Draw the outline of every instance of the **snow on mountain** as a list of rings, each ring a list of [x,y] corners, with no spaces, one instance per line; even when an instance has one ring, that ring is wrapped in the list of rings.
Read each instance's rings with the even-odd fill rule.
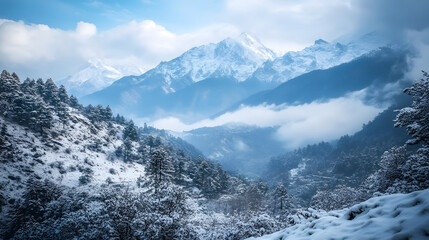
[[[85,171],[91,173],[92,180],[88,187],[90,188],[96,185],[106,183],[106,179],[113,182],[128,183],[134,183],[139,176],[145,176],[144,166],[136,163],[126,163],[113,157],[116,148],[122,144],[121,134],[123,126],[113,123],[109,130],[106,123],[100,123],[98,129],[85,117],[74,109],[69,108],[70,114],[71,125],[66,125],[56,124],[52,127],[54,131],[62,132],[55,140],[49,141],[41,138],[38,134],[33,132],[22,126],[5,121],[1,116],[0,123],[7,123],[7,128],[10,144],[14,147],[15,151],[16,157],[20,156],[22,160],[19,165],[13,162],[3,162],[0,177],[0,181],[7,184],[8,188],[3,190],[5,195],[16,196],[23,190],[22,185],[29,177],[46,178],[57,183],[70,187],[77,187],[81,185],[79,179]],[[96,145],[100,148],[97,151],[90,147]],[[19,181],[10,181],[10,179],[19,179]]]
[[[71,93],[77,96],[81,96],[89,94],[95,92],[104,88],[110,85],[115,81],[126,75],[138,75],[144,72],[141,68],[129,66],[125,67],[113,67],[105,63],[99,59],[91,59],[88,66],[75,74],[71,75],[64,79],[59,81],[58,84],[63,84],[69,91]]]
[[[298,240],[303,239],[307,240],[318,239],[348,239],[352,240],[381,239],[429,239],[429,189],[408,194],[396,194],[373,198],[347,209],[329,212],[326,216],[290,227],[276,233],[256,238],[248,238],[251,239],[268,240],[289,239]]]
[[[239,81],[244,81],[262,64],[267,60],[274,59],[275,53],[266,47],[261,43],[246,33],[242,33],[240,36],[233,38],[228,38],[216,44],[214,43],[192,48],[180,56],[168,62],[161,62],[158,66],[142,75],[138,79],[139,82],[144,82],[143,85],[148,84],[157,86],[162,88],[165,93],[171,93],[191,84],[211,77],[232,77]],[[161,79],[161,81],[146,81],[149,79]]]
[[[296,52],[288,52],[281,57],[271,60],[266,61],[262,66],[255,71],[252,77],[260,81],[273,81],[281,83],[308,72],[319,69],[327,69],[350,61],[381,46],[385,45],[384,41],[379,40],[375,34],[367,34],[358,39],[345,44],[338,42],[329,43],[321,39],[316,40],[313,45]]]

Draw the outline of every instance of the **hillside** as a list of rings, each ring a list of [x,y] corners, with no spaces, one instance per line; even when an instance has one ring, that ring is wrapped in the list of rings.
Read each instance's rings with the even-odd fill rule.
[[[250,238],[248,239],[271,240],[290,240],[334,239],[368,240],[372,239],[376,236],[377,239],[427,239],[429,235],[429,189],[408,194],[397,194],[372,198],[364,202],[358,204],[348,209],[334,211],[326,213],[326,215],[316,220],[309,221],[305,223],[296,225],[273,234],[264,236],[259,238]]]
[[[21,84],[18,75],[3,71],[0,80],[0,150],[0,206],[1,236],[5,239],[52,239],[119,239],[140,238],[149,239],[192,238],[205,239],[242,238],[260,235],[278,230],[284,225],[258,207],[264,205],[270,193],[262,182],[256,182],[231,176],[221,167],[200,156],[198,151],[187,143],[164,132],[150,127],[138,128],[132,122],[118,115],[114,118],[109,107],[81,106],[74,97],[69,97],[63,86],[57,87],[52,80],[43,81],[27,79]],[[254,226],[262,221],[267,226],[264,231],[256,231]],[[214,227],[210,226],[214,221],[219,223]],[[234,228],[238,224],[243,225],[240,229]],[[248,215],[250,209],[255,211]]]
[[[272,157],[267,165],[265,176],[266,180],[272,184],[279,182],[284,183],[292,194],[302,199],[307,205],[311,204],[312,197],[314,197],[318,190],[329,191],[334,191],[337,187],[345,186],[358,189],[366,178],[371,174],[379,169],[379,164],[382,154],[395,146],[399,146],[404,144],[408,138],[405,129],[395,128],[393,123],[396,117],[396,110],[408,106],[411,100],[407,97],[399,97],[396,103],[381,113],[373,120],[364,125],[362,129],[356,133],[350,136],[346,135],[335,141],[330,143],[326,142],[322,142],[304,147]],[[410,145],[409,150],[414,150]]]

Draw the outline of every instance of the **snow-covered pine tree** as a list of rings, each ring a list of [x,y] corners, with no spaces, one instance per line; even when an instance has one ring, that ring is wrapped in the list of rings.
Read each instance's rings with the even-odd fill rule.
[[[135,126],[133,120],[129,121],[123,131],[123,139],[129,139],[131,141],[138,141],[138,135],[136,126]]]
[[[105,110],[104,113],[104,120],[108,121],[112,120],[113,114],[111,109],[109,105],[108,105]]]
[[[60,85],[60,87],[58,89],[58,95],[60,102],[67,104],[69,104],[69,97],[67,91],[64,86],[65,85]]]
[[[287,213],[291,210],[292,206],[292,201],[284,185],[280,183],[276,186],[276,187],[272,193],[272,195],[271,199],[272,199],[271,207],[273,210],[273,214],[282,217],[286,217]]]
[[[79,104],[78,99],[73,95],[71,95],[69,99],[69,103],[70,107],[72,107],[79,110],[83,108],[81,104]]]
[[[164,147],[161,146],[154,148],[151,154],[147,165],[147,169],[148,175],[152,182],[153,187],[154,187],[156,192],[161,188],[162,188],[164,183],[172,182],[173,177],[174,169],[171,163],[170,157]]]
[[[44,87],[43,96],[44,101],[48,104],[52,106],[56,107],[60,101],[60,99],[58,95],[58,88],[52,79],[48,79],[45,83]]]
[[[413,101],[412,106],[404,108],[400,110],[395,121],[395,127],[406,127],[409,135],[413,137],[406,142],[409,144],[416,144],[421,143],[428,148],[429,144],[429,74],[423,71],[423,77],[415,82],[410,88],[406,88],[404,92],[412,97]]]

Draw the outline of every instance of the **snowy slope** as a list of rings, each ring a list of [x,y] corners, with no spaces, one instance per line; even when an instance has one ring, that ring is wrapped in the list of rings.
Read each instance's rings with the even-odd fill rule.
[[[122,126],[114,123],[112,127],[108,128],[105,122],[98,124],[98,126],[93,125],[86,117],[76,111],[76,109],[70,108],[71,116],[71,120],[66,125],[56,122],[51,131],[59,134],[46,139],[22,126],[7,122],[7,133],[10,135],[9,140],[15,150],[15,154],[22,157],[20,164],[13,162],[2,163],[0,170],[0,181],[8,186],[3,189],[10,194],[16,194],[11,189],[22,189],[22,185],[28,177],[45,178],[66,186],[73,187],[79,186],[79,179],[86,171],[91,171],[92,180],[88,187],[105,183],[108,177],[114,183],[130,183],[131,186],[135,185],[137,178],[145,175],[143,165],[136,163],[126,163],[114,156],[115,149],[122,144]],[[91,149],[98,141],[100,150],[96,151]],[[4,122],[4,118],[0,118],[0,123]]]
[[[79,97],[85,95],[98,91],[110,85],[115,81],[126,75],[138,75],[144,72],[143,70],[137,67],[128,66],[126,67],[114,67],[110,66],[99,59],[93,59],[89,61],[89,65],[80,71],[62,80],[58,81],[58,85],[62,84],[68,89],[70,93],[75,95]]]
[[[327,69],[350,61],[381,46],[386,44],[376,38],[378,37],[368,34],[356,40],[346,43],[334,42],[330,43],[320,39],[315,41],[313,45],[296,52],[288,52],[281,57],[271,60],[266,61],[262,66],[255,71],[252,77],[253,78],[260,81],[277,82],[283,82],[308,72],[319,69]]]
[[[252,239],[269,240],[284,240],[291,239],[295,240],[304,239],[308,240],[317,239],[347,239],[351,240],[382,239],[429,239],[429,189],[408,194],[396,194],[373,198],[344,210],[329,212],[329,214],[319,219],[296,225],[285,229],[276,233]]]
[[[210,77],[231,76],[240,81],[244,80],[250,76],[256,68],[260,66],[265,61],[275,58],[275,54],[250,35],[244,33],[236,38],[228,38],[216,44],[211,44],[193,48],[186,52],[181,56],[167,63],[160,64],[151,74],[161,74],[165,77],[167,82],[188,76],[194,83]]]

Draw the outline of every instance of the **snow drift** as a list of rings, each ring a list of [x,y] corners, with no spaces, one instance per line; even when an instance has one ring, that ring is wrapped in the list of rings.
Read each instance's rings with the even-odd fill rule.
[[[381,239],[429,239],[429,189],[406,194],[396,194],[372,198],[348,209],[332,211],[319,219],[290,227],[278,232],[258,238],[251,238],[249,239],[269,240],[304,239],[308,240],[317,239],[346,239],[350,240]]]

